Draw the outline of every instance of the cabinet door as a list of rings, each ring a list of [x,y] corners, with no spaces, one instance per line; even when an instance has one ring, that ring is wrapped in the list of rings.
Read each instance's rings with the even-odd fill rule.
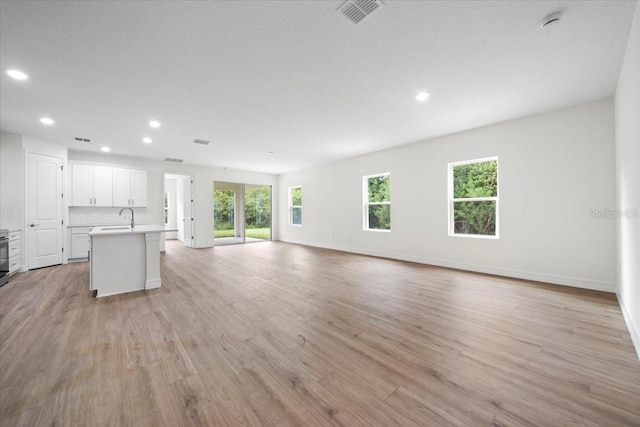
[[[132,179],[131,192],[132,205],[138,207],[147,207],[147,172],[139,170],[132,170],[131,175]]]
[[[113,171],[113,206],[120,207],[131,206],[131,170],[114,168]]]
[[[94,206],[113,206],[113,187],[112,176],[113,178],[112,168],[107,167],[93,166],[93,190]]]
[[[72,251],[71,258],[87,258],[90,245],[89,234],[72,234],[71,245]]]
[[[93,198],[93,166],[73,164],[71,168],[72,172],[72,183],[71,206],[92,206]]]

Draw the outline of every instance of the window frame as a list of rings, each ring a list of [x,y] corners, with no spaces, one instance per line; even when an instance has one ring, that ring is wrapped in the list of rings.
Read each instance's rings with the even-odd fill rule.
[[[302,214],[303,210],[302,199],[302,185],[290,186],[288,191],[289,195],[289,225],[296,227],[302,227]],[[299,188],[301,193],[301,205],[293,205],[293,190]],[[294,217],[293,213],[295,207],[300,209],[300,224],[296,224],[292,221],[294,221]]]
[[[499,239],[499,220],[500,172],[500,164],[498,155],[489,157],[453,162],[448,163],[448,233],[449,237],[461,237],[470,238],[491,239],[495,240]],[[489,162],[490,161],[496,161],[497,166],[496,171],[496,175],[497,187],[496,196],[486,197],[462,198],[453,198],[454,191],[453,172],[455,167],[469,164]],[[459,233],[455,233],[454,203],[459,202],[473,202],[475,201],[495,201],[496,207],[495,217],[496,217],[495,235],[467,234]]]
[[[363,184],[362,188],[363,194],[363,230],[367,231],[389,233],[391,232],[391,219],[389,224],[390,228],[388,229],[382,229],[370,228],[369,219],[369,207],[376,205],[388,205],[391,213],[391,183],[390,172],[385,172],[383,173],[379,173],[363,176]],[[369,202],[369,179],[379,177],[384,176],[389,178],[389,202]]]

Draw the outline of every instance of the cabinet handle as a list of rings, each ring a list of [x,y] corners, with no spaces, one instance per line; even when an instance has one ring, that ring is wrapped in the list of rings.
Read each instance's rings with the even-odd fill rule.
[[[35,227],[41,225],[39,224],[30,224],[30,227]]]

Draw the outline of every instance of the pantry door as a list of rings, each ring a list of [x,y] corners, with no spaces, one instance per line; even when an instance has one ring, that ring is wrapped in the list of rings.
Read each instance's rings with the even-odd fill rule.
[[[62,167],[63,163],[62,158],[28,152],[27,159],[27,218],[28,268],[32,269],[59,264],[63,262],[63,235],[62,231],[63,209],[63,195],[62,186],[63,172]]]

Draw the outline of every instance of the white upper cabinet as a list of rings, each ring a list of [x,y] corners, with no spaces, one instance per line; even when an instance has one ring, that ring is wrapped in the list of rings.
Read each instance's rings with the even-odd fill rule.
[[[112,187],[113,189],[112,174],[112,168],[106,167],[81,164],[71,164],[72,175],[71,180],[72,183],[71,206],[112,206],[113,200]]]
[[[147,207],[147,172],[142,170],[133,170],[127,169],[113,168],[113,206],[121,207]]]
[[[147,171],[88,164],[82,163],[75,164],[71,165],[71,201],[70,206],[113,207],[147,207]]]

